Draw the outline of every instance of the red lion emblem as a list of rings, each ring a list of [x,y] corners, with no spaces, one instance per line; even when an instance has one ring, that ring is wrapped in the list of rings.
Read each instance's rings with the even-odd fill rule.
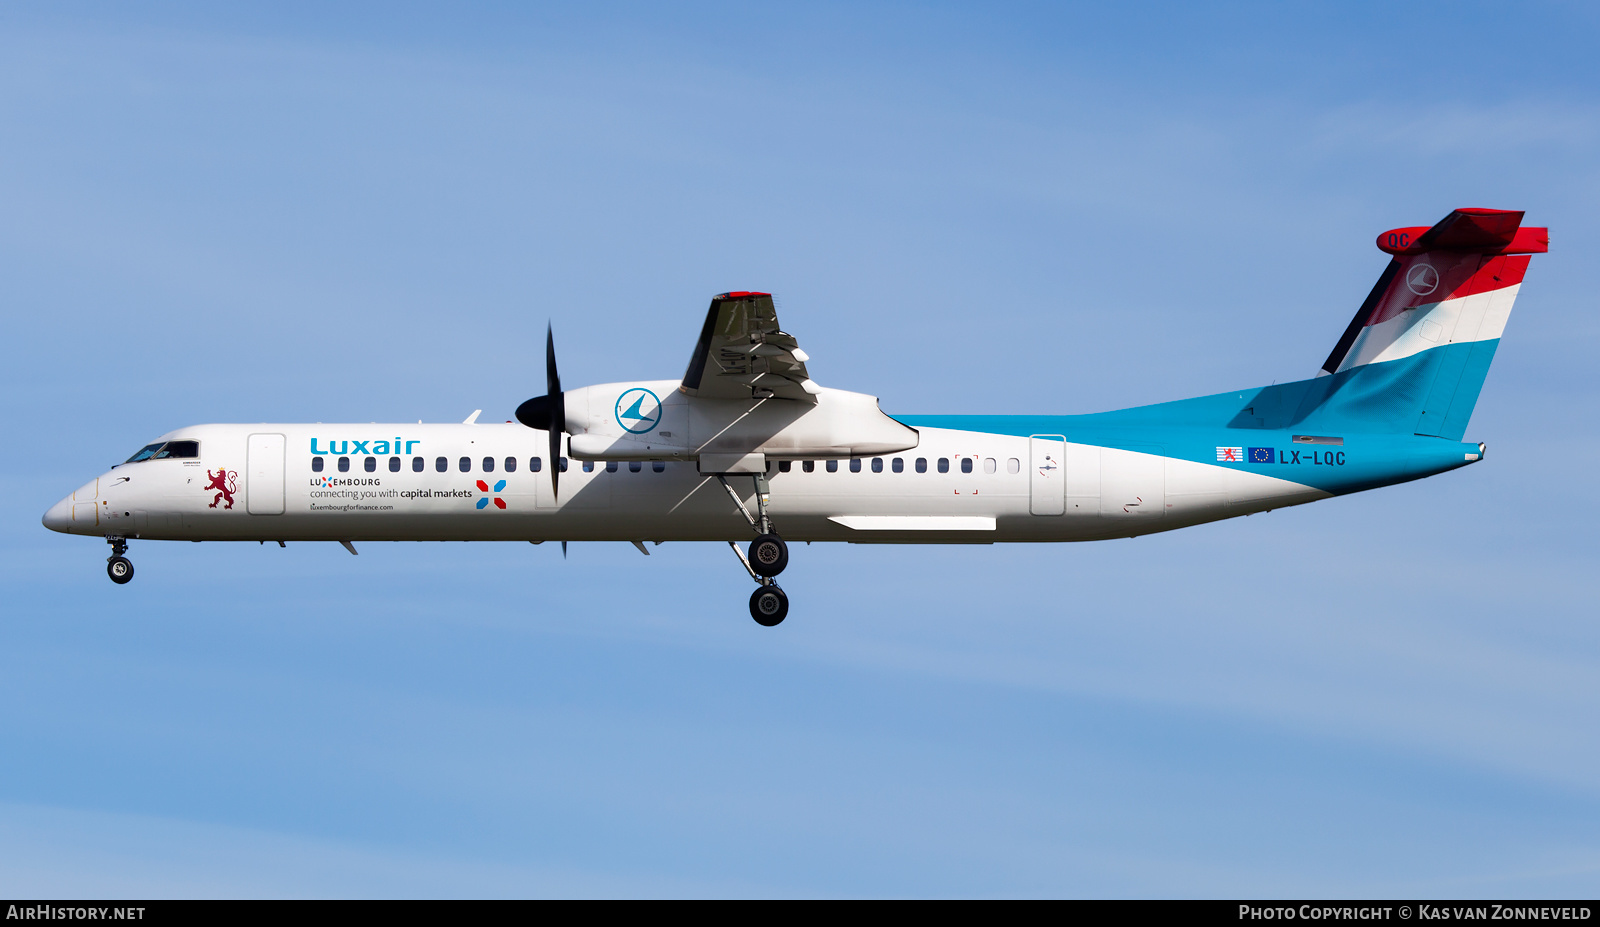
[[[217,494],[207,507],[216,508],[219,502],[226,501],[224,509],[232,509],[234,502],[233,493],[237,490],[236,483],[237,472],[220,469],[214,474],[208,468],[207,472],[210,482],[206,487],[204,491],[217,490]]]

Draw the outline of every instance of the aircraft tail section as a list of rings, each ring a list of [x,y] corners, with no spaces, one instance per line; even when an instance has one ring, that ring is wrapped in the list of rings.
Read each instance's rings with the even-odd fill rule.
[[[1548,229],[1520,227],[1524,212],[1482,209],[1458,209],[1431,228],[1401,228],[1382,233],[1376,243],[1393,257],[1310,386],[1296,418],[1335,433],[1350,431],[1414,434],[1461,440],[1533,253],[1548,251]]]

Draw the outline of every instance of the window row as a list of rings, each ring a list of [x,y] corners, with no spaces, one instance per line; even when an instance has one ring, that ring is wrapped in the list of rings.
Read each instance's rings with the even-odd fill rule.
[[[481,461],[481,472],[494,472],[497,468],[497,458],[484,456]],[[515,472],[518,468],[518,458],[506,456],[500,464],[505,472]],[[427,459],[419,456],[411,458],[410,469],[414,472],[425,472]],[[461,472],[472,472],[474,460],[470,457],[460,457],[457,461],[457,469]],[[450,459],[446,457],[436,457],[433,468],[440,473],[450,471]],[[376,472],[378,468],[378,457],[364,457],[362,466],[365,472]],[[402,458],[394,455],[387,460],[388,472],[400,472],[402,468]],[[311,468],[313,472],[322,472],[326,467],[325,457],[318,456],[312,458]],[[532,472],[541,472],[543,468],[542,458],[534,457],[529,459],[528,469]],[[349,472],[351,465],[350,457],[337,457],[338,472]],[[559,461],[559,469],[565,473],[568,468],[568,458],[562,456]]]
[[[498,463],[495,457],[482,457],[481,472],[494,472],[499,465],[506,473],[518,470],[518,458],[508,456]],[[966,474],[974,472],[976,457],[963,457],[959,459],[959,472]],[[461,473],[472,472],[475,459],[464,456],[457,459],[456,466]],[[998,472],[999,464],[996,458],[982,458],[983,473],[992,474]],[[449,472],[451,460],[445,456],[434,459],[434,469],[438,472]],[[364,472],[377,472],[379,458],[368,456],[362,459]],[[401,472],[403,458],[394,455],[387,460],[388,472]],[[895,473],[905,472],[905,459],[896,457],[889,460],[889,469]],[[935,460],[937,473],[951,472],[951,459],[942,457]],[[1021,468],[1019,458],[1008,458],[1005,463],[1007,473],[1018,474]],[[927,473],[929,468],[929,459],[918,457],[913,464],[916,473]],[[411,471],[422,472],[426,469],[425,457],[411,457]],[[881,473],[885,467],[884,458],[875,457],[870,460],[870,472]],[[531,457],[528,463],[529,472],[541,472],[543,467],[542,457]],[[849,472],[863,472],[863,458],[851,458],[848,462]],[[338,472],[348,472],[351,467],[351,457],[337,457]],[[312,472],[322,472],[325,467],[325,457],[312,457]],[[785,460],[776,462],[778,472],[792,472],[794,461]],[[839,471],[840,460],[824,460],[825,472]],[[802,472],[816,471],[817,460],[800,461]],[[664,461],[651,461],[653,472],[664,472],[666,465]],[[642,462],[632,461],[628,463],[629,472],[641,472]],[[618,472],[618,461],[606,461],[606,472]],[[583,472],[594,472],[595,461],[583,461]],[[560,457],[558,466],[563,473],[568,470],[568,458]]]
[[[961,457],[958,464],[961,473],[968,474],[975,472],[975,457]],[[994,458],[983,458],[983,473],[994,474],[999,470],[999,462]],[[935,460],[936,470],[940,473],[950,473],[952,464],[951,459],[942,457]],[[889,469],[895,473],[905,472],[905,460],[897,456],[889,461]],[[1005,466],[1007,473],[1016,474],[1022,469],[1019,458],[1007,458]],[[913,466],[916,473],[927,473],[929,468],[928,458],[915,458]],[[884,472],[885,462],[880,456],[870,459],[870,470],[875,473]],[[863,472],[863,458],[851,458],[848,462],[850,472]],[[838,472],[840,461],[827,459],[824,463],[826,472]],[[780,473],[792,471],[793,461],[778,461],[777,468]],[[817,461],[806,460],[801,462],[803,472],[813,472],[816,468]]]

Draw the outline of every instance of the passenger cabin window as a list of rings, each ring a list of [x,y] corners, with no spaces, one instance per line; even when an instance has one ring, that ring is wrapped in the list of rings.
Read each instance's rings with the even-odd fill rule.
[[[506,457],[504,463],[504,468],[506,472],[515,472],[517,468],[517,459],[513,457]]]
[[[900,473],[904,471],[904,460],[898,457],[893,459],[891,468],[893,472]]]
[[[375,472],[377,468],[377,461],[375,457],[367,456],[364,460],[363,467],[366,472]]]
[[[785,460],[779,461],[778,466],[779,472],[791,472],[792,468],[792,461]]]
[[[470,472],[471,466],[471,457],[463,457],[459,458],[458,465],[459,472]]]
[[[401,469],[401,459],[398,457],[390,457],[388,463],[388,468],[390,472],[399,472]]]
[[[948,473],[950,469],[950,462],[948,458],[938,458],[937,469],[939,473]]]
[[[485,457],[483,460],[483,472],[487,473],[495,471],[495,459],[492,457]]]
[[[594,461],[589,461],[587,460],[582,462],[582,468],[583,472],[594,472]],[[563,462],[565,462],[565,458],[563,458]]]
[[[1007,462],[1007,472],[1011,474],[1016,474],[1020,472],[1020,460],[1017,458],[1009,458]]]
[[[569,459],[564,456],[559,458],[559,472],[567,472],[569,467]]]
[[[323,457],[317,456],[319,457],[314,457],[311,463],[311,468],[313,472],[322,472],[325,466]]]
[[[815,472],[815,461],[808,460],[802,462],[802,468],[803,472]]]
[[[666,463],[663,461],[652,461],[652,470],[657,473],[664,472],[666,468]]]
[[[826,463],[826,471],[831,473],[838,471],[838,460],[828,460]]]
[[[967,474],[972,473],[974,468],[973,463],[973,458],[969,457],[961,458],[960,468],[962,473]]]
[[[994,474],[997,470],[997,461],[993,458],[985,458],[984,463],[984,472],[987,474]]]
[[[529,470],[536,473],[542,471],[542,459],[538,457],[532,457],[529,462]]]
[[[448,462],[447,458],[441,456],[436,458],[435,465],[436,472],[447,472],[448,468]]]
[[[915,471],[918,473],[927,473],[927,462],[926,458],[918,457],[915,462]]]
[[[883,459],[878,457],[872,458],[871,468],[874,473],[879,473],[883,472]]]
[[[637,473],[642,471],[642,462],[638,461],[630,461],[628,464],[629,471]]]
[[[424,471],[425,467],[425,459],[419,456],[412,459],[412,470],[419,473]]]
[[[862,469],[862,461],[858,458],[852,458],[849,463],[849,468],[852,473],[859,473]]]
[[[615,473],[618,469],[618,461],[607,461],[605,469],[609,473]]]
[[[350,461],[349,457],[339,457],[337,469],[338,467],[339,472],[348,472],[350,467]]]

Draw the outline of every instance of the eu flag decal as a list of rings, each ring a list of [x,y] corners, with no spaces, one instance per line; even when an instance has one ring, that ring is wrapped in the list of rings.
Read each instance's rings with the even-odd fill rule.
[[[1272,463],[1274,458],[1274,450],[1271,448],[1259,447],[1252,447],[1248,449],[1248,458],[1251,463]]]

